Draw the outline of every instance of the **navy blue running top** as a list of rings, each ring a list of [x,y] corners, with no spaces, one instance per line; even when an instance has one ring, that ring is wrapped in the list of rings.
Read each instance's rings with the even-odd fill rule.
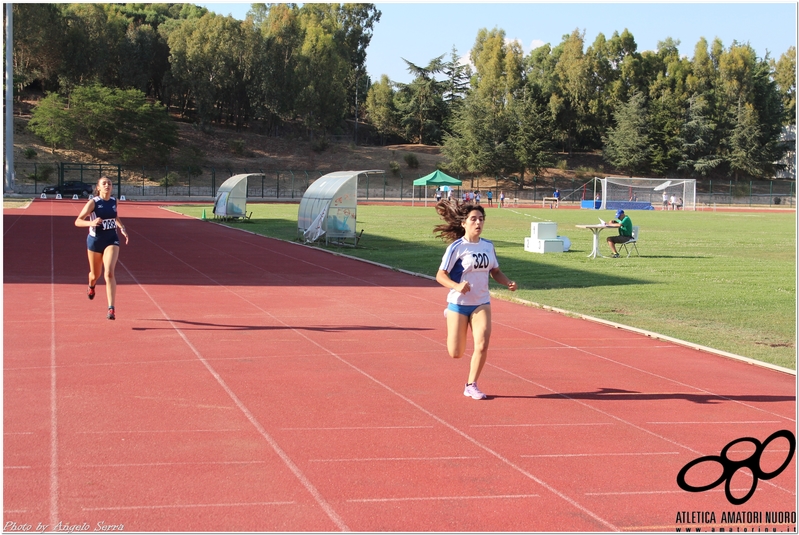
[[[90,220],[93,221],[98,218],[103,219],[102,226],[89,226],[89,235],[96,236],[101,233],[110,232],[116,233],[117,202],[115,198],[111,196],[107,201],[99,196],[92,197],[95,204],[94,211],[90,214]]]

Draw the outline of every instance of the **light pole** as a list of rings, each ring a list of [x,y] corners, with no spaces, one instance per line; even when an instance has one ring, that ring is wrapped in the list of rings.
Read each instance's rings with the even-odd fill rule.
[[[14,130],[13,105],[13,4],[7,2],[6,7],[6,32],[5,37],[6,57],[5,80],[6,89],[5,102],[5,184],[5,192],[13,192],[15,184],[13,153],[13,138]]]
[[[356,75],[356,81],[355,85],[356,85],[355,108],[355,144],[357,147],[358,139],[357,133],[358,127],[358,89],[359,91],[358,83],[361,75]]]

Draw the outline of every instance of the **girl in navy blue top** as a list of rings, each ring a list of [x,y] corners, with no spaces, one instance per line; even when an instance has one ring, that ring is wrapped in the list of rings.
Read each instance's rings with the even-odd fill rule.
[[[471,358],[469,377],[464,390],[464,395],[479,400],[487,397],[477,386],[477,381],[486,361],[491,331],[491,314],[489,290],[489,276],[513,292],[518,286],[500,270],[493,243],[481,237],[485,219],[485,211],[482,206],[443,201],[435,207],[444,222],[434,228],[439,237],[449,242],[436,276],[437,282],[450,290],[448,297],[448,306],[445,312],[447,324],[447,346],[449,355],[454,358],[461,358],[466,344],[467,330],[471,327],[474,343],[474,350]]]
[[[87,238],[87,249],[90,268],[87,295],[90,300],[94,298],[96,283],[102,272],[105,278],[108,307],[107,317],[110,321],[115,319],[115,295],[116,291],[115,268],[118,259],[119,249],[119,238],[116,230],[121,231],[127,245],[129,237],[117,213],[117,203],[115,198],[111,196],[113,185],[111,179],[106,177],[100,177],[96,187],[96,194],[86,204],[75,221],[75,226],[89,228],[89,234]]]

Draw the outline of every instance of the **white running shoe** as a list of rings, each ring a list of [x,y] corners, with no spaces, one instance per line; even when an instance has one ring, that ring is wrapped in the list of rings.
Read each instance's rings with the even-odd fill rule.
[[[464,396],[470,397],[477,400],[486,399],[487,397],[478,387],[476,382],[470,384],[466,384],[464,392]]]

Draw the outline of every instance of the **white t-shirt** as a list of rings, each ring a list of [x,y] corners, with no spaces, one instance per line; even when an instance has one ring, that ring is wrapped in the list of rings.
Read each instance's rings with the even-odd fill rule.
[[[463,294],[453,289],[448,293],[447,302],[460,305],[475,306],[490,303],[489,283],[490,271],[499,266],[494,247],[492,242],[481,238],[478,243],[470,243],[461,238],[449,244],[445,252],[439,269],[446,271],[454,282],[468,281],[471,287],[469,292]]]

